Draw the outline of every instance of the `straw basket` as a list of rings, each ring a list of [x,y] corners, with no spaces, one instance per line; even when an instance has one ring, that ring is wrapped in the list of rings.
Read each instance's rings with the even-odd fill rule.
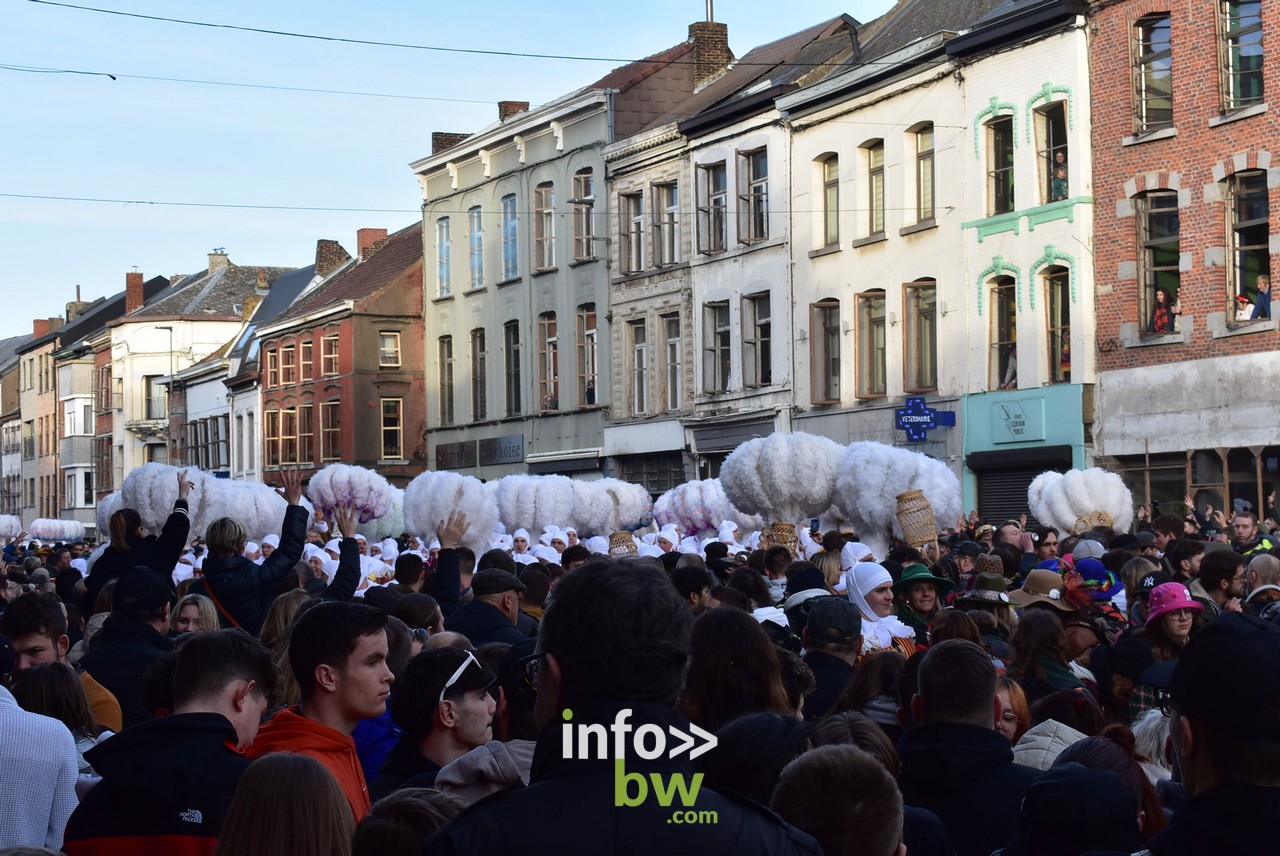
[[[1080,534],[1091,529],[1101,526],[1110,527],[1114,526],[1114,518],[1109,513],[1102,511],[1094,511],[1079,518],[1072,527],[1071,534]]]
[[[800,545],[796,527],[793,523],[775,522],[766,529],[761,538],[761,546],[765,549],[772,546],[782,546],[789,550],[793,558],[798,558],[800,554]]]
[[[615,557],[638,556],[638,551],[633,536],[629,531],[614,531],[610,536],[609,547],[609,555]]]
[[[917,489],[907,491],[897,495],[897,517],[904,536],[904,541],[912,547],[921,548],[930,543],[936,543],[938,531],[931,504],[922,491]]]

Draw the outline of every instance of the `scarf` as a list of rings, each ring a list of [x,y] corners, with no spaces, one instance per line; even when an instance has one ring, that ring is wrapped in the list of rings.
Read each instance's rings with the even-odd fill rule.
[[[862,618],[863,653],[891,647],[895,638],[915,639],[916,632],[892,613],[885,617],[878,617],[868,605],[865,596],[885,582],[891,582],[892,578],[888,571],[879,564],[871,562],[859,562],[844,576],[847,598],[859,608]]]

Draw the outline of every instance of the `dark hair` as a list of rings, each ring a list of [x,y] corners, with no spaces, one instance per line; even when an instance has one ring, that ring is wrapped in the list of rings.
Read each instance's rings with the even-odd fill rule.
[[[763,558],[764,571],[774,574],[782,574],[794,558],[791,553],[786,547],[779,545],[774,545],[765,550]]]
[[[173,706],[177,708],[189,702],[217,697],[230,683],[239,680],[255,681],[258,692],[274,705],[280,684],[280,677],[270,648],[241,629],[202,631],[189,635],[179,652],[173,678]]]
[[[1015,578],[1019,573],[1022,555],[1017,546],[1004,542],[997,542],[992,544],[990,552],[1001,560],[1003,567],[1003,575],[1008,579]]]
[[[384,856],[388,854],[418,853],[421,849],[424,839],[467,808],[467,802],[457,795],[427,788],[402,788],[373,804],[371,812],[362,819],[356,827],[352,841],[351,856]]]
[[[477,560],[476,554],[471,548],[464,546],[454,547],[459,563],[459,573],[474,572]]]
[[[1085,738],[1065,748],[1053,763],[1054,768],[1070,761],[1092,769],[1107,770],[1117,775],[1134,796],[1134,801],[1145,813],[1140,833],[1144,841],[1165,827],[1167,822],[1158,796],[1141,763],[1151,761],[1138,752],[1133,732],[1127,725],[1112,723],[1103,729],[1100,736]]]
[[[852,745],[875,756],[895,778],[899,775],[901,763],[893,743],[879,724],[861,712],[849,710],[828,715],[817,724],[816,730],[821,745]]]
[[[919,670],[927,651],[916,651],[907,660],[899,674],[895,687],[895,694],[898,704],[900,721],[905,719],[904,728],[915,727],[916,723],[913,716],[911,702],[918,689]]]
[[[731,790],[762,805],[768,805],[783,769],[794,759],[810,749],[817,740],[812,726],[792,716],[763,711],[745,715],[731,721],[716,731],[717,749],[704,757],[701,769],[705,776],[705,786],[714,790]]]
[[[61,600],[54,594],[45,592],[33,592],[22,595],[9,604],[0,615],[0,631],[11,640],[33,635],[45,636],[55,642],[67,633],[67,619],[62,610]]]
[[[691,652],[687,685],[678,707],[694,722],[709,730],[715,730],[730,720],[742,715],[762,711],[788,713],[786,692],[782,685],[776,650],[765,631],[753,616],[736,610],[716,609],[704,613],[695,620],[690,638]]]
[[[1191,561],[1195,556],[1205,552],[1204,542],[1190,538],[1180,538],[1169,546],[1165,553],[1165,557],[1170,567],[1175,574],[1179,574],[1183,571],[1180,566],[1183,561]]]
[[[685,566],[676,568],[670,575],[670,581],[684,602],[688,601],[690,596],[710,587],[712,581],[709,573],[705,568]]]
[[[261,756],[246,769],[237,786],[214,852],[215,856],[267,856],[286,853],[296,856],[345,856],[350,853],[350,843],[354,825],[350,806],[335,778],[318,760],[300,753],[276,752]]]
[[[393,616],[388,616],[386,628],[388,643],[387,665],[393,675],[399,676],[405,667],[412,654],[412,638],[409,627],[401,620]]]
[[[114,512],[109,521],[109,528],[111,545],[115,550],[126,552],[132,547],[131,542],[142,524],[140,514],[133,508],[121,508]]]
[[[951,638],[965,639],[981,646],[983,642],[981,633],[977,624],[964,611],[953,608],[946,608],[939,611],[930,623],[930,644],[936,644]]]
[[[547,574],[540,570],[528,568],[518,578],[525,584],[526,590],[521,597],[522,602],[528,605],[539,608],[543,607],[550,589],[550,580]]]
[[[823,534],[822,542],[823,551],[828,552],[839,553],[843,547],[846,539],[844,535],[838,530],[832,529]]]
[[[981,718],[993,723],[994,700],[997,673],[990,655],[975,643],[959,639],[950,639],[929,647],[921,664],[918,676],[918,692],[921,702],[921,715],[923,720],[937,722],[959,722]]]
[[[567,705],[597,701],[624,700],[673,705],[685,684],[692,614],[662,570],[646,560],[598,557],[563,578],[539,626],[542,651],[555,656],[562,674],[563,702]]]
[[[565,567],[574,562],[585,562],[590,560],[592,555],[589,549],[581,543],[568,546],[561,554],[561,564]]]
[[[769,586],[764,577],[750,568],[741,567],[733,571],[727,584],[729,588],[737,589],[747,596],[751,603],[753,608],[772,606],[773,602]]]
[[[1229,582],[1235,577],[1237,569],[1245,563],[1244,557],[1232,550],[1217,549],[1206,553],[1201,562],[1198,577],[1206,591],[1211,592],[1219,589],[1222,582]]]
[[[799,709],[805,698],[814,692],[817,687],[816,677],[810,666],[796,653],[779,647],[777,654],[779,659],[780,675],[791,711]]]
[[[318,666],[327,664],[341,671],[345,669],[348,657],[355,649],[361,637],[385,632],[387,613],[369,606],[347,602],[330,601],[317,604],[298,617],[292,629],[288,645],[289,664],[303,699],[307,698],[315,688],[315,671]]]
[[[406,552],[400,554],[395,561],[394,577],[397,583],[404,585],[412,585],[420,581],[423,575],[424,565],[422,557],[416,553]]]
[[[1031,704],[1030,709],[1032,727],[1051,719],[1066,725],[1087,736],[1098,736],[1105,724],[1104,713],[1088,692],[1081,688],[1053,691]]]
[[[144,708],[154,716],[167,716],[174,711],[174,678],[180,650],[170,650],[163,653],[146,667],[142,674],[140,699]],[[180,644],[196,634],[190,634],[174,642]]]
[[[514,558],[507,551],[495,548],[487,551],[480,556],[476,564],[476,570],[480,571],[492,568],[497,568],[514,574],[516,570],[516,564]]]
[[[1153,531],[1167,536],[1171,536],[1176,539],[1182,539],[1184,531],[1184,523],[1183,519],[1175,515],[1167,514],[1163,514],[1154,518],[1151,522],[1150,526]]]
[[[1031,530],[1036,547],[1042,546],[1048,535],[1052,534],[1057,538],[1061,537],[1059,531],[1056,527],[1042,524],[1033,527]]]
[[[903,803],[896,782],[878,759],[852,745],[821,746],[800,756],[783,770],[770,806],[789,823],[814,836],[825,854],[888,854],[902,839]]]
[[[738,609],[745,612],[750,612],[752,607],[750,598],[740,590],[721,585],[713,587],[711,591],[711,599],[719,601],[721,607]]]
[[[431,626],[431,619],[441,610],[435,598],[429,595],[418,593],[412,593],[399,598],[392,608],[390,614],[404,622],[410,628],[427,628]]]
[[[906,663],[906,659],[900,652],[893,650],[884,650],[870,653],[859,663],[852,679],[833,707],[832,712],[849,711],[862,712],[873,698],[884,695],[894,695],[897,682]]]
[[[393,685],[393,691],[388,703],[388,710],[405,737],[416,743],[431,733],[440,696],[446,682],[471,655],[468,651],[449,646],[422,652],[411,659]],[[445,690],[446,698],[455,698],[485,686],[489,674],[481,668],[469,666],[452,686]]]
[[[96,720],[79,679],[73,669],[64,663],[54,662],[30,668],[16,677],[12,686],[12,693],[15,699],[24,710],[53,718],[62,722],[76,738],[84,736],[97,737],[102,729]]]
[[[1045,672],[1039,658],[1043,657],[1054,663],[1064,666],[1068,663],[1068,641],[1061,621],[1052,609],[1037,608],[1025,611],[1010,639],[1013,657],[1008,670],[1011,677],[1020,680],[1030,677],[1045,678]]]

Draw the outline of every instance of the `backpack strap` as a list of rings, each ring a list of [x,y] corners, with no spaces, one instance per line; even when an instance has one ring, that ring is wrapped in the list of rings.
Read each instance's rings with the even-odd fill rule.
[[[205,591],[213,602],[220,615],[235,628],[239,629],[243,629],[240,624],[223,605],[214,592],[210,584],[210,580],[207,576],[203,578]]]

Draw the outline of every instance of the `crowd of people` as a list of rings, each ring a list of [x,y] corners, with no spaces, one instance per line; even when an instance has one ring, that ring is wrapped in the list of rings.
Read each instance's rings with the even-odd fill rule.
[[[160,532],[146,533],[135,510],[115,511],[107,544],[42,544],[20,536],[4,548],[0,601],[0,776],[10,797],[0,805],[0,854],[235,854],[712,853],[944,856],[1269,853],[1270,811],[1280,809],[1280,551],[1250,509],[1148,518],[1131,534],[1085,519],[1071,533],[1021,520],[982,521],[976,513],[926,546],[894,542],[885,556],[840,529],[787,539],[743,532],[728,520],[713,539],[673,528],[581,539],[571,526],[493,534],[491,550],[475,555],[465,513],[441,521],[433,538],[364,539],[349,507],[309,519],[297,473],[283,475],[286,512],[279,533],[251,533],[231,517],[190,532],[190,482],[178,472],[178,499]]]

